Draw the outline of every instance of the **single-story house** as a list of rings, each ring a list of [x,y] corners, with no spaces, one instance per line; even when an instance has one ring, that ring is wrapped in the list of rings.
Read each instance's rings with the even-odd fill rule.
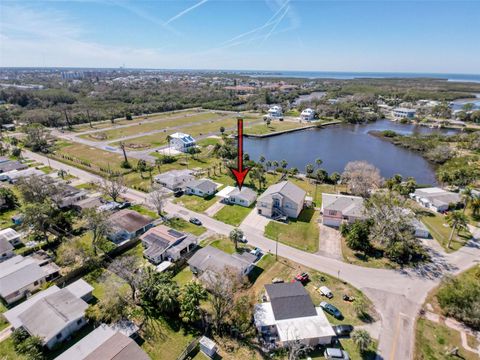
[[[364,212],[364,200],[362,197],[322,193],[322,204],[321,211],[324,225],[338,227],[345,221],[349,223],[352,223],[357,220],[361,220],[365,219]]]
[[[0,165],[0,173],[6,173],[11,171],[15,171],[23,170],[28,168],[28,164],[23,164],[18,161],[12,160],[7,160],[9,161],[1,162]]]
[[[259,214],[275,219],[288,218],[294,218],[296,219],[304,207],[305,203],[306,192],[296,185],[289,181],[284,181],[277,184],[271,185],[263,194],[258,197],[256,206]]]
[[[21,245],[21,236],[18,232],[11,228],[5,228],[7,229],[0,230],[0,240],[4,240],[9,242],[11,245],[15,247]]]
[[[309,295],[303,286],[298,282],[287,283],[267,284],[265,288],[267,301],[259,304],[256,304],[254,308],[254,323],[258,331],[266,341],[275,346],[287,346],[292,342],[298,341],[308,346],[314,347],[318,345],[325,345],[330,344],[336,335],[332,327],[323,311],[320,307],[315,307]]]
[[[315,119],[315,110],[314,110],[310,108],[305,108],[301,113],[300,118],[303,120],[307,121],[311,121]]]
[[[456,206],[462,202],[461,195],[457,193],[450,192],[440,188],[436,187],[432,187],[430,188],[425,188],[417,189],[414,193],[410,194],[411,198],[424,207],[441,213],[447,211],[451,205]]]
[[[29,169],[19,170],[15,170],[4,173],[2,176],[5,176],[6,180],[13,184],[18,182],[21,179],[26,177],[35,176],[43,176],[46,174],[40,170],[33,168],[27,168]]]
[[[222,201],[228,204],[236,204],[241,206],[248,207],[254,203],[257,197],[257,193],[249,187],[243,186],[241,190],[237,188],[239,187],[227,186],[220,191],[215,195],[223,199]]]
[[[147,360],[151,358],[144,352],[132,338],[126,334],[112,326],[102,324],[94,330],[56,358],[54,360],[92,360],[96,359],[107,360]]]
[[[202,197],[207,197],[212,195],[216,192],[218,185],[210,179],[202,178],[204,179],[194,180],[189,182],[185,184],[185,192],[190,195],[196,195]]]
[[[14,131],[16,129],[15,124],[2,124],[2,128],[5,130],[10,131]]]
[[[15,255],[14,250],[14,248],[11,243],[4,239],[0,238],[0,262],[2,262],[14,256]]]
[[[209,272],[220,274],[224,273],[228,268],[235,273],[238,277],[240,279],[249,274],[254,267],[254,263],[257,259],[256,257],[248,252],[231,254],[228,254],[210,245],[197,251],[188,261],[191,271],[202,279],[203,275]]]
[[[394,108],[392,112],[392,115],[396,118],[405,118],[412,119],[414,118],[416,114],[416,109],[404,108],[399,107],[401,108]]]
[[[102,201],[101,197],[97,196],[93,196],[91,197],[87,197],[78,201],[75,202],[72,206],[79,211],[80,211],[93,208],[98,208],[104,204]]]
[[[61,289],[56,286],[52,286],[31,297],[27,300],[4,313],[4,317],[10,322],[14,329],[22,328],[32,336],[36,336],[42,339],[43,344],[50,349],[67,339],[86,324],[85,314],[88,304],[82,298],[70,291],[73,284]],[[93,288],[91,286],[81,285],[91,293]],[[81,279],[76,282],[85,282]],[[80,295],[86,296],[89,294],[81,294]]]
[[[153,226],[151,218],[129,209],[124,209],[110,215],[108,219],[111,229],[107,237],[112,241],[117,244],[130,240],[144,233]]]
[[[179,132],[170,135],[170,146],[179,151],[186,152],[190,149],[196,146],[196,141],[191,135]]]
[[[86,191],[79,189],[64,183],[61,183],[60,186],[61,191],[54,200],[57,202],[59,207],[62,208],[68,207],[73,205],[79,201],[86,199],[88,194]]]
[[[31,256],[25,257],[18,255],[0,263],[0,296],[7,304],[11,304],[29,295],[40,288],[46,282],[52,280],[59,276],[59,267],[48,259]]]
[[[172,261],[176,261],[190,253],[197,247],[197,239],[193,234],[179,232],[164,225],[160,225],[150,229],[144,234],[140,238],[145,249],[143,253],[146,258],[154,264],[156,265],[165,260]]]
[[[177,191],[184,190],[185,184],[191,182],[195,180],[192,170],[184,169],[182,170],[173,170],[156,175],[154,179],[156,182],[171,190],[175,192]]]
[[[283,112],[281,106],[275,105],[269,108],[267,117],[275,119],[283,119]]]

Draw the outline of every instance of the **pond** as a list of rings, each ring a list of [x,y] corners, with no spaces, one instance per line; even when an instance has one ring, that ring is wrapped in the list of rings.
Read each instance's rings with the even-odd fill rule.
[[[331,173],[336,171],[341,173],[348,162],[358,160],[365,160],[379,168],[383,177],[390,177],[395,174],[400,174],[406,177],[411,176],[415,178],[419,184],[436,184],[434,169],[432,165],[416,152],[402,148],[369,134],[372,130],[392,130],[402,134],[439,132],[446,134],[454,134],[456,130],[436,129],[408,124],[401,124],[387,120],[380,120],[373,123],[357,125],[344,124],[329,126],[319,129],[313,129],[265,138],[245,138],[244,143],[244,151],[249,154],[252,159],[257,160],[263,155],[268,160],[287,160],[289,168],[297,167],[301,172],[305,172],[305,166],[310,163],[315,166],[315,161],[318,157],[324,161],[321,167]]]

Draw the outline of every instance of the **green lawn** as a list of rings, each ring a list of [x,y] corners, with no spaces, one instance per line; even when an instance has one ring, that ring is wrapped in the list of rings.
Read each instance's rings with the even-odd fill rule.
[[[341,339],[340,342],[341,346],[333,346],[335,347],[339,347],[345,350],[350,355],[350,359],[367,360],[376,360],[376,351],[378,343],[374,341],[369,350],[362,354],[358,350],[352,339]],[[323,354],[324,350],[320,349],[321,350],[316,350],[308,354],[312,360],[324,360],[325,358]]]
[[[0,343],[0,359],[5,360],[28,360],[25,356],[18,354],[15,352],[13,342],[11,337],[10,337],[5,340],[1,342]]]
[[[207,242],[206,244],[202,244],[202,246],[206,246],[209,245],[213,247],[217,248],[222,251],[229,254],[233,254],[236,252],[234,244],[231,240],[225,237],[222,237],[222,238],[214,240],[215,241]],[[238,247],[242,246],[240,243]]]
[[[4,211],[0,213],[0,229],[4,229],[10,227],[14,227],[14,225],[12,221],[12,217],[20,212],[20,209],[13,209],[15,210]]]
[[[194,235],[199,236],[206,232],[207,229],[205,227],[196,225],[189,222],[180,218],[171,218],[165,222],[165,226],[166,225],[175,229],[179,231],[186,232],[190,233]]]
[[[299,215],[298,219],[289,219],[288,225],[274,221],[270,221],[265,228],[265,236],[285,244],[305,251],[312,252],[318,251],[319,235],[319,230],[318,221],[319,213],[313,209],[304,209]]]
[[[345,262],[356,265],[361,266],[374,268],[385,269],[396,269],[399,267],[396,263],[391,261],[385,257],[381,251],[376,249],[372,250],[371,254],[366,256],[363,252],[355,251],[348,247],[344,238],[342,238],[341,243],[342,250],[342,254]]]
[[[294,129],[307,127],[313,125],[310,123],[302,122],[282,121],[274,120],[267,126],[266,122],[263,124],[256,125],[246,129],[245,133],[249,135],[263,135],[277,132],[282,131]]]
[[[155,219],[159,218],[159,216],[156,211],[150,209],[141,205],[137,204],[130,207],[131,210],[136,211],[141,214],[149,217],[153,219]]]
[[[448,252],[455,251],[459,249],[466,244],[466,242],[471,238],[471,234],[462,230],[459,234],[455,233],[451,245],[451,249],[447,249],[448,241],[449,237],[451,233],[451,229],[448,225],[445,220],[445,216],[438,213],[434,213],[423,211],[424,216],[421,217],[422,222],[426,225],[430,232],[433,238]]]
[[[173,277],[173,280],[176,281],[179,286],[182,286],[193,280],[193,274],[188,266],[187,266],[184,268]]]
[[[175,203],[178,203],[195,212],[202,213],[211,206],[217,201],[219,200],[215,195],[204,198],[194,195],[183,195],[183,196],[175,200]]]
[[[443,324],[439,324],[423,318],[419,318],[417,321],[416,332],[415,351],[414,360],[449,360],[455,358],[454,356],[446,355],[448,351],[456,347],[459,349],[459,358],[467,360],[478,360],[478,355],[467,351],[463,347],[461,341],[460,333],[457,331],[449,328]],[[473,342],[473,338],[469,340]],[[478,347],[478,342],[476,344]]]
[[[214,218],[218,220],[236,227],[238,227],[241,223],[253,209],[253,206],[249,207],[245,207],[238,205],[227,205],[224,207],[214,215]]]
[[[312,180],[308,179],[305,180],[301,179],[290,178],[289,180],[307,192],[307,196],[311,196],[317,207],[321,207],[322,201],[322,193],[326,193],[335,194],[338,192],[346,191],[346,186],[342,185],[320,184],[316,185]],[[304,169],[299,169],[300,171],[304,172]]]

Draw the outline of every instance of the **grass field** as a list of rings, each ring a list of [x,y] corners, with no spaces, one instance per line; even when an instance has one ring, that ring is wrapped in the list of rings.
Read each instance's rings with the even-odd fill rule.
[[[199,236],[206,232],[206,228],[202,226],[198,226],[180,218],[173,218],[166,221],[165,224],[166,225],[170,227],[179,231],[186,232],[190,233],[194,235]]]
[[[267,125],[266,123],[253,126],[245,130],[245,134],[250,135],[264,135],[277,132],[307,127],[312,125],[311,123],[303,122],[282,121],[282,122],[276,120]]]
[[[199,196],[193,195],[184,195],[173,202],[181,204],[192,211],[202,213],[211,206],[217,201],[220,200],[214,195],[210,196],[206,198],[203,198]]]
[[[319,213],[313,209],[304,209],[296,220],[290,218],[288,224],[284,224],[274,221],[270,221],[265,228],[265,236],[285,244],[305,251],[312,252],[318,251],[319,235],[319,230],[318,221]]]
[[[373,251],[373,254],[369,256],[365,256],[362,252],[354,251],[348,247],[344,238],[342,238],[341,246],[342,250],[342,254],[345,262],[356,265],[361,266],[374,268],[385,269],[397,269],[399,266],[395,263],[384,257],[380,251]],[[375,252],[377,254],[375,257]]]
[[[253,209],[253,207],[245,207],[237,205],[227,205],[224,207],[214,215],[214,218],[225,223],[238,227],[241,223]]]

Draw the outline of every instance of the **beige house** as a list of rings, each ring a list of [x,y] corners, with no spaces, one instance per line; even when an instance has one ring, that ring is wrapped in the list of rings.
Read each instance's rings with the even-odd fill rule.
[[[297,218],[304,207],[305,202],[306,192],[296,185],[288,181],[284,181],[277,184],[270,186],[263,194],[258,197],[256,207],[259,214],[275,219]]]
[[[333,194],[322,193],[322,203],[321,212],[323,216],[323,224],[328,226],[339,227],[343,222],[352,223],[357,220],[362,220],[365,218],[364,213],[364,201],[363,197]]]

